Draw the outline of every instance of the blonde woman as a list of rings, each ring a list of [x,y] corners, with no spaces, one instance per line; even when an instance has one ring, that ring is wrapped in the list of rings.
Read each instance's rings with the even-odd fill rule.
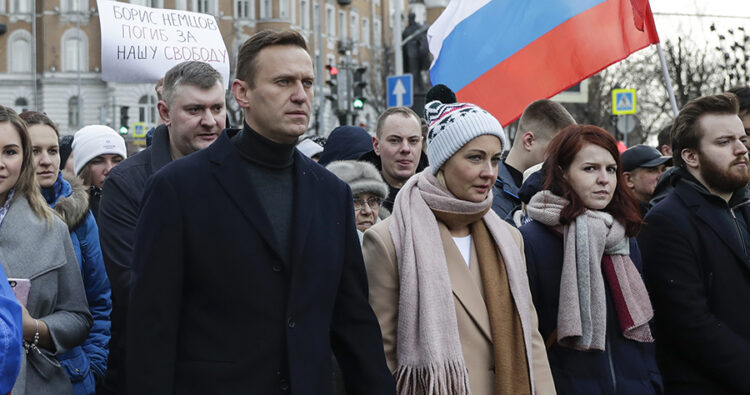
[[[369,282],[370,302],[380,322],[387,364],[396,378],[398,394],[554,394],[554,386],[542,339],[537,330],[537,321],[526,275],[521,234],[491,211],[493,185],[501,152],[506,140],[500,123],[483,109],[468,103],[445,104],[431,102],[426,109],[429,121],[428,152],[430,167],[408,180],[396,197],[392,216],[369,229],[364,236],[363,251]]]

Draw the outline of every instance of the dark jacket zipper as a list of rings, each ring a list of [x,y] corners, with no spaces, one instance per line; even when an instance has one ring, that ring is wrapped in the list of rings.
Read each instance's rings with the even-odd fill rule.
[[[617,385],[616,375],[615,371],[612,356],[612,351],[610,341],[610,337],[608,333],[606,336],[606,351],[608,359],[609,367],[612,381],[613,385],[613,394],[618,394]]]
[[[741,230],[734,211],[734,209],[730,208],[730,212],[733,218],[733,222],[734,222],[739,239],[742,246],[745,257],[746,260],[748,256],[747,248]]]

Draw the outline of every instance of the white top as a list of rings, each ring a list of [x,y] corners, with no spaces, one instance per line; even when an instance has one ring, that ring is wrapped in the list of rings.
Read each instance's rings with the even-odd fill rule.
[[[454,242],[459,250],[467,265],[470,266],[470,260],[471,240],[471,235],[463,237],[453,237]]]

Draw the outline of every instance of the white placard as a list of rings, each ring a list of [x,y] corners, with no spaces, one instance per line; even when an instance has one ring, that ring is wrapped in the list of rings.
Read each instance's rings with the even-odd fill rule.
[[[192,60],[203,61],[213,66],[224,78],[225,87],[229,85],[230,65],[230,57],[222,37],[215,17],[207,14],[167,9],[158,9],[122,2],[106,0],[97,0],[101,27],[102,63],[102,79],[106,81],[119,82],[156,82],[172,67],[181,62]]]

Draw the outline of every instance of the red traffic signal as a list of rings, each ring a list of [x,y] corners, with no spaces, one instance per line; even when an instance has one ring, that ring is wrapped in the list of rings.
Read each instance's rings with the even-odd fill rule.
[[[331,76],[336,76],[339,72],[338,68],[330,64],[325,66]]]

